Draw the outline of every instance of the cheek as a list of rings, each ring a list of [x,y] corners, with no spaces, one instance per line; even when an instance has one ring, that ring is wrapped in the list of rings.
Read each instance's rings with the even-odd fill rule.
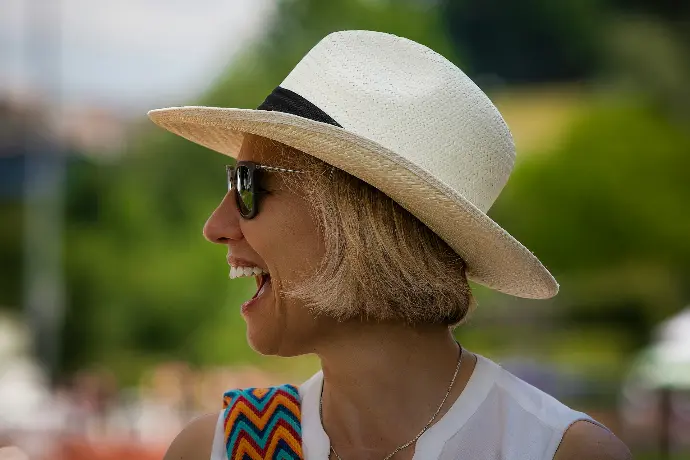
[[[303,200],[296,198],[292,200],[275,200],[266,207],[265,212],[249,223],[256,224],[256,228],[253,234],[256,244],[247,236],[248,240],[271,269],[275,270],[282,281],[296,281],[312,274],[320,265],[324,252],[324,245],[316,225]]]

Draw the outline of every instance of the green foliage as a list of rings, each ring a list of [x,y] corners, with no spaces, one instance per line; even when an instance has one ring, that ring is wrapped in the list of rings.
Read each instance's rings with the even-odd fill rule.
[[[525,0],[518,2],[510,0],[444,0],[442,4],[447,25],[456,44],[466,59],[465,70],[471,77],[490,81],[490,77],[511,83],[527,83],[581,79],[594,75],[602,59],[604,50],[601,45],[607,16],[606,0],[563,0],[556,2],[549,0]]]
[[[536,253],[557,276],[561,274],[564,287],[556,302],[567,309],[570,327],[606,325],[626,331],[629,343],[636,347],[643,344],[653,324],[684,305],[690,297],[690,214],[686,211],[690,198],[690,137],[684,127],[648,106],[636,102],[606,99],[593,107],[572,127],[562,146],[531,157],[520,163],[510,182],[492,210],[492,215],[516,237]]]
[[[162,132],[155,132],[142,146],[117,165],[82,164],[71,167],[66,256],[70,306],[66,323],[64,357],[67,370],[95,362],[116,367],[122,356],[139,354],[143,363],[168,356],[206,364],[207,359],[189,344],[189,337],[208,327],[226,307],[236,311],[240,300],[251,296],[250,283],[235,282],[229,288],[223,247],[215,247],[204,240],[201,234],[203,223],[225,192],[224,157]],[[137,366],[130,365],[131,371],[136,374]],[[242,334],[234,327],[233,334]]]
[[[666,23],[646,17],[622,17],[611,23],[609,38],[606,45],[608,57],[604,73],[607,79],[618,82],[618,86],[646,97],[648,102],[671,114],[677,118],[684,119],[686,124],[690,118],[690,87],[686,84],[690,77],[690,54],[687,47],[690,42],[690,33],[687,27],[682,27],[683,21]]]
[[[690,139],[684,127],[675,124],[659,114],[633,103],[618,102],[595,107],[573,126],[562,147],[542,155],[535,155],[520,164],[512,181],[497,203],[493,213],[509,222],[510,228],[538,253],[546,256],[557,271],[607,268],[632,262],[639,265],[659,264],[680,266],[690,258],[690,215],[686,211],[690,193],[690,155]]]
[[[0,307],[18,308],[20,306],[22,278],[21,268],[22,249],[21,238],[23,215],[21,204],[20,202],[2,201],[0,204],[0,211],[3,221],[0,227],[0,241],[4,242],[0,246],[0,267],[15,267],[15,270],[3,270],[0,279]]]

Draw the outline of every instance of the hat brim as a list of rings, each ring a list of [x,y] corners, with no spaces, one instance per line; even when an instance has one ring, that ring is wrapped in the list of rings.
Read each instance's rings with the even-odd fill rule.
[[[373,141],[336,126],[277,111],[189,106],[152,110],[148,114],[153,122],[171,132],[206,147],[234,158],[238,154],[245,133],[266,137],[300,150],[361,179],[386,194],[418,218],[456,251],[467,264],[468,279],[498,291],[522,298],[550,298],[558,293],[558,284],[550,273],[532,253],[495,222],[456,191],[446,185],[424,170],[392,151]]]

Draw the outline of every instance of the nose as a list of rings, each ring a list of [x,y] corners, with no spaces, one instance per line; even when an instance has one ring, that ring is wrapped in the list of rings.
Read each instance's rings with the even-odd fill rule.
[[[241,240],[243,236],[239,223],[240,216],[232,192],[226,194],[222,201],[214,211],[205,224],[203,230],[204,237],[210,242],[220,244],[227,244],[229,240]]]

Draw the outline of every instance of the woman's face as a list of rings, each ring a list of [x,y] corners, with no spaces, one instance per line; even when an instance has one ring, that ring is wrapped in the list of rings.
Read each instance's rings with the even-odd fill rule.
[[[323,242],[310,212],[306,198],[295,190],[284,185],[282,175],[296,173],[278,172],[261,172],[259,186],[265,190],[258,199],[259,212],[253,219],[247,220],[241,217],[237,208],[234,191],[229,192],[204,225],[204,234],[208,241],[228,246],[228,261],[231,267],[259,267],[269,276],[253,276],[257,282],[257,294],[241,306],[240,311],[247,325],[247,337],[250,345],[259,353],[289,356],[312,352],[318,332],[324,329],[318,325],[326,319],[317,319],[298,301],[280,295],[284,288],[305,279],[318,269],[324,253]],[[252,161],[263,165],[291,167],[278,149],[271,147],[262,148],[264,143],[258,142],[256,137],[246,136],[238,157],[239,161]]]

